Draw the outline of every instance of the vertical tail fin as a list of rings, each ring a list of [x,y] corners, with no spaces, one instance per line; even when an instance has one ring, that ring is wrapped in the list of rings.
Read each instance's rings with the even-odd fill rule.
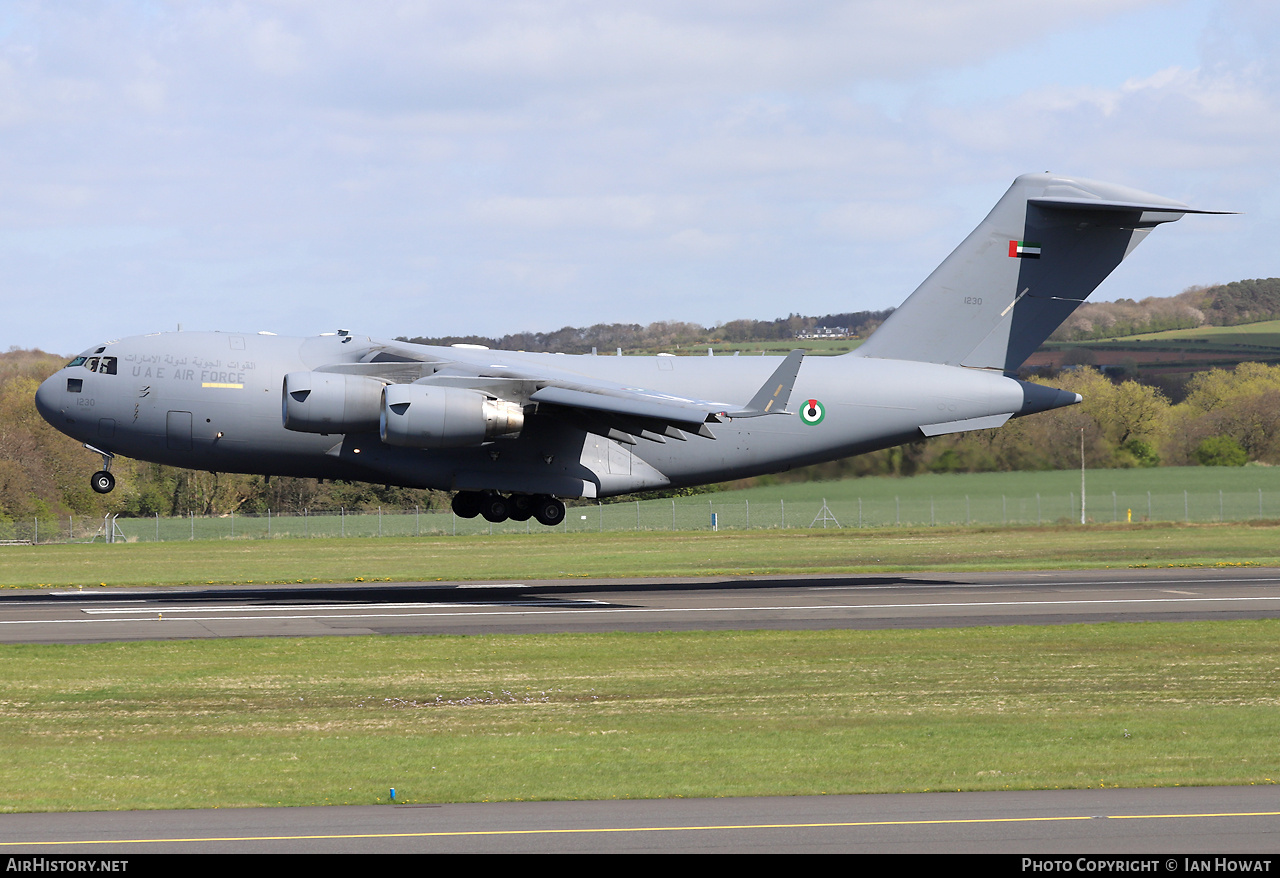
[[[1108,183],[1043,174],[1020,176],[978,227],[852,355],[1014,371],[1064,321],[1157,224],[1179,220],[1185,213],[1220,213],[1192,209],[1176,201]]]

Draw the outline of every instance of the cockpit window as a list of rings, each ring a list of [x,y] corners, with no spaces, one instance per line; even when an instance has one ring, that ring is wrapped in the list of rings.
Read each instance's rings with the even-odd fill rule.
[[[82,366],[92,372],[113,375],[117,374],[118,358],[113,356],[95,357],[89,357],[81,355],[69,362],[65,368]]]

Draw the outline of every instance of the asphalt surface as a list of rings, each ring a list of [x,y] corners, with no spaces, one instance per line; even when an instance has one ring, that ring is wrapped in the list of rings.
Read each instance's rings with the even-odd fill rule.
[[[1268,860],[1279,849],[1280,793],[1276,787],[1207,787],[851,796],[454,804],[433,806],[394,806],[0,815],[0,852],[6,860],[23,852],[51,859],[123,858],[130,854],[203,853],[856,853],[1007,854],[1067,857],[1074,871],[1096,871],[1077,864],[1082,854],[1141,855],[1164,872],[1190,871],[1181,855],[1242,854],[1246,863]]]
[[[510,582],[403,583],[61,590],[11,593],[0,600],[0,643],[67,643],[224,637],[389,634],[448,634],[745,629],[860,629],[1258,618],[1280,617],[1280,570],[1268,568],[1179,568],[963,574],[870,575]]]

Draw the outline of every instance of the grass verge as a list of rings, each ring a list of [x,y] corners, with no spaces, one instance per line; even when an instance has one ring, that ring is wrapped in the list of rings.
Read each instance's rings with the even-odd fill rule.
[[[776,795],[1075,787],[1272,783],[1280,774],[1274,743],[1280,733],[1280,664],[1274,649],[1280,621],[1233,621],[891,631],[749,632],[527,636],[274,639],[0,647],[0,734],[6,753],[0,764],[0,811],[223,807],[386,802],[390,787],[402,802]]]
[[[1206,525],[1156,524],[1050,527],[932,528],[640,533],[562,533],[461,537],[319,539],[22,546],[1,548],[0,588],[178,585],[178,584],[541,579],[673,576],[1091,568],[1176,565],[1239,565],[1280,566],[1280,526],[1273,521]]]

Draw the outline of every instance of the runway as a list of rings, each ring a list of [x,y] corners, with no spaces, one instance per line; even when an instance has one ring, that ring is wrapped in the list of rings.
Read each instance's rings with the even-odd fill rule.
[[[1280,794],[1275,787],[1206,787],[850,796],[460,804],[438,805],[0,815],[0,851],[6,858],[25,853],[52,859],[122,858],[129,854],[187,853],[861,853],[1011,854],[1068,857],[1074,871],[1088,871],[1077,858],[1091,854],[1126,855],[1155,865],[1143,871],[1190,872],[1185,855],[1233,854],[1249,865],[1271,862],[1280,823]],[[1020,861],[1011,858],[1008,867],[1020,871]]]
[[[518,582],[442,582],[60,590],[11,594],[0,600],[0,643],[71,643],[228,637],[399,634],[456,634],[745,629],[861,629],[1259,618],[1280,617],[1280,571],[1269,568],[1179,568],[955,574],[810,576]]]
[[[1280,786],[1081,790],[742,799],[495,803],[446,805],[0,815],[0,852],[62,858],[140,853],[287,852],[806,852],[1006,853],[1023,855],[1160,854],[1159,871],[1187,871],[1191,862],[1174,854],[1265,854],[1280,847]],[[1280,617],[1280,570],[1261,568],[1176,568],[1002,573],[544,581],[400,583],[60,590],[10,594],[0,601],[0,643],[60,643],[260,636],[270,637],[389,634],[459,634],[720,629],[868,629]]]

